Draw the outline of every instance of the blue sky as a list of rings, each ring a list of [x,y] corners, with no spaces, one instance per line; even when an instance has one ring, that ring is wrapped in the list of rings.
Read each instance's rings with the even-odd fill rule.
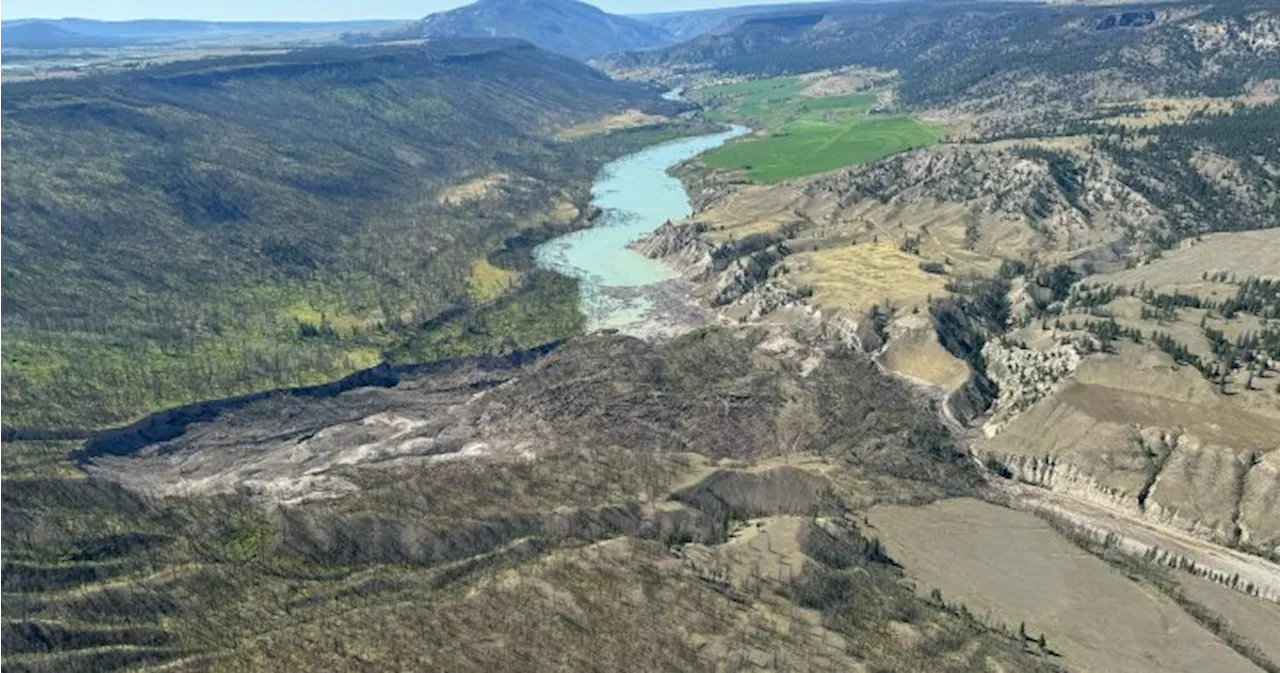
[[[1,6],[4,19],[78,17],[112,20],[151,18],[222,20],[301,20],[402,19],[417,18],[436,11],[466,4],[468,0],[5,0]],[[769,0],[596,0],[592,3],[608,11],[619,13],[638,13],[762,3]]]

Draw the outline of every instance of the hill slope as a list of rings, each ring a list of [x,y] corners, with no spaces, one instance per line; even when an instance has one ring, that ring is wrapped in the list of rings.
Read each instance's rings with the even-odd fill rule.
[[[150,443],[171,413],[89,448],[88,476],[43,479],[8,462],[4,493],[5,665],[28,671],[104,671],[164,663],[169,671],[343,670],[558,671],[563,670],[702,671],[776,659],[840,670],[965,672],[993,668],[1041,673],[1059,670],[1045,656],[1027,651],[1013,633],[986,627],[958,607],[917,597],[850,509],[879,501],[898,502],[975,492],[978,471],[911,391],[847,349],[803,348],[779,360],[763,333],[708,329],[658,345],[610,334],[507,358],[464,359],[385,372],[380,384],[338,392],[300,391],[206,412],[170,442]]]
[[[749,16],[815,8],[822,9],[828,8],[831,3],[772,4],[725,7],[701,10],[664,12],[633,15],[633,18],[649,23],[667,30],[677,40],[681,42],[715,31],[731,29],[737,21]]]
[[[5,421],[8,426],[94,426],[126,420],[142,411],[210,396],[332,378],[375,363],[390,331],[466,300],[470,269],[523,225],[570,221],[586,199],[585,180],[612,149],[589,140],[565,144],[549,138],[553,129],[639,106],[668,106],[649,90],[612,81],[584,65],[516,41],[441,41],[424,47],[317,50],[176,64],[113,77],[9,85],[4,98],[4,215]],[[442,191],[497,171],[511,177],[511,187],[460,203],[441,198]]]
[[[1280,557],[1276,504],[1280,350],[1274,301],[1280,260],[1271,250],[1280,221],[1280,12],[1274,3],[1197,2],[1146,6],[932,5],[912,4],[822,8],[748,17],[739,26],[672,47],[606,59],[616,73],[687,85],[709,115],[733,115],[765,130],[737,144],[732,162],[712,153],[681,169],[699,203],[695,218],[664,229],[637,247],[678,267],[728,319],[796,322],[819,310],[835,327],[857,335],[885,366],[946,396],[956,424],[985,419],[972,444],[993,478],[1019,501],[1084,523],[1085,537],[1124,539],[1170,565],[1211,577],[1239,591],[1276,598],[1280,575],[1270,561]],[[743,183],[787,159],[823,169],[790,130],[770,123],[798,106],[831,118],[828,101],[839,92],[875,92],[882,115],[910,111],[947,128],[945,142],[852,168],[766,185]]]
[[[662,28],[630,18],[607,13],[589,4],[575,0],[481,0],[467,6],[431,15],[409,26],[404,33],[417,37],[513,37],[527,40],[542,48],[581,60],[615,52],[656,47],[674,42],[674,38]]]
[[[1242,93],[1258,82],[1280,77],[1280,22],[1274,2],[1105,7],[1080,5],[895,3],[814,7],[746,17],[729,31],[718,31],[668,48],[613,56],[600,64],[608,71],[678,82],[707,75],[770,76],[854,65],[898,72],[900,102],[910,106],[940,106],[963,100],[978,109],[1010,111],[1027,108],[1045,118],[1088,101],[1161,95],[1226,95]]]

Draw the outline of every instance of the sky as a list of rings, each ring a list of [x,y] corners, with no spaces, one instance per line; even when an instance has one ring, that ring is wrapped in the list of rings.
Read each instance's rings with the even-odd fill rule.
[[[271,21],[276,20],[301,21],[328,21],[366,19],[412,19],[468,3],[466,0],[83,0],[4,0],[0,6],[0,15],[3,19],[76,17],[109,20],[123,20],[144,18]],[[644,13],[762,3],[770,0],[587,0],[607,11],[618,13]]]

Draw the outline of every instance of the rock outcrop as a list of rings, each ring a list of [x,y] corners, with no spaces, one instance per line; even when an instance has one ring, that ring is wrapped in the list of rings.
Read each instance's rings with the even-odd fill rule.
[[[759,246],[750,242],[714,244],[703,237],[704,227],[697,222],[676,224],[668,223],[630,246],[640,253],[662,262],[699,286],[696,292],[709,306],[719,309],[723,314],[738,322],[753,321],[782,309],[800,305],[806,296],[803,291],[792,287],[780,277],[778,264],[785,258],[786,250],[775,241]]]
[[[987,365],[987,375],[997,384],[999,392],[983,429],[985,435],[992,438],[1021,412],[1055,391],[1059,382],[1073,373],[1080,364],[1081,356],[1077,348],[1071,343],[1060,344],[1044,350],[1026,348],[1005,340],[997,339],[986,342],[982,350],[982,356]]]

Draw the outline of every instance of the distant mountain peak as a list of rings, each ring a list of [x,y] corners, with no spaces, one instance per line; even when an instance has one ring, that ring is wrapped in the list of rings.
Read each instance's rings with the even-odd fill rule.
[[[610,53],[668,45],[676,41],[665,29],[632,18],[611,14],[581,0],[479,0],[469,5],[430,15],[412,25],[410,29],[417,37],[512,37],[526,40],[544,49],[582,60]]]
[[[52,21],[34,20],[6,25],[0,31],[0,40],[5,48],[36,49],[59,48],[96,48],[116,46],[120,42],[114,38],[86,35],[63,28]]]

